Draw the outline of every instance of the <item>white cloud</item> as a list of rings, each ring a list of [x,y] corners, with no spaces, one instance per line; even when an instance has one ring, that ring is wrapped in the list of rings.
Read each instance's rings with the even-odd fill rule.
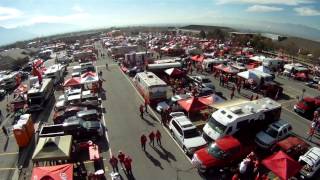
[[[30,25],[40,23],[61,23],[76,24],[80,24],[82,20],[83,21],[88,20],[91,16],[90,14],[86,13],[73,13],[75,14],[71,14],[63,16],[46,16],[48,15],[38,16],[32,17],[30,20],[25,23],[25,25]]]
[[[283,8],[272,6],[258,5],[254,5],[249,7],[245,10],[248,12],[252,12],[261,13],[271,12],[282,11],[283,9]]]
[[[294,8],[294,11],[300,16],[320,16],[320,10],[315,9],[308,7],[301,7],[297,8]]]
[[[21,17],[23,13],[19,10],[14,8],[5,7],[1,7],[0,5],[0,21],[5,20],[13,19],[16,18]]]
[[[84,12],[84,9],[78,5],[74,5],[72,8],[73,11],[76,12],[80,13]]]
[[[232,4],[236,3],[247,4],[259,4],[268,5],[272,4],[277,5],[288,5],[292,6],[302,4],[307,4],[312,3],[315,1],[313,0],[217,0],[217,4]]]

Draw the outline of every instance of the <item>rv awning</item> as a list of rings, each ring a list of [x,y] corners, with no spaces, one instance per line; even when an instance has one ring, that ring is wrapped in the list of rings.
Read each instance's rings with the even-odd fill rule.
[[[234,100],[227,101],[220,103],[216,103],[209,105],[211,107],[215,109],[219,109],[231,106],[234,106],[245,103],[246,102],[248,102],[248,100],[241,99],[238,99]]]

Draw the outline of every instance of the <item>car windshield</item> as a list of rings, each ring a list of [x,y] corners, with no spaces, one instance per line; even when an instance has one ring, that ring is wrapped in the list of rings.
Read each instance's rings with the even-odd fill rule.
[[[201,82],[206,83],[211,83],[211,80],[209,79],[205,79],[207,78],[201,80],[203,81]]]
[[[208,123],[210,127],[218,133],[220,134],[224,132],[226,128],[227,127],[223,125],[217,121],[212,117],[210,118]]]
[[[228,153],[227,153],[219,148],[217,144],[215,143],[211,143],[208,147],[208,153],[215,157],[219,159],[224,159],[228,157]]]
[[[200,134],[197,130],[196,128],[192,129],[186,130],[184,132],[184,137],[185,139],[192,138],[200,136]]]
[[[278,134],[278,133],[274,128],[270,128],[270,126],[265,132],[271,136],[271,137],[276,138]]]

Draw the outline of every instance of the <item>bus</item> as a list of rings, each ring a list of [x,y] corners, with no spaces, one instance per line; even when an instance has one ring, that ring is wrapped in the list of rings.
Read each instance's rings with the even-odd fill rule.
[[[139,72],[141,73],[137,73],[133,80],[133,81],[139,92],[150,105],[154,105],[159,102],[167,99],[168,85],[162,80],[153,73],[151,72]]]

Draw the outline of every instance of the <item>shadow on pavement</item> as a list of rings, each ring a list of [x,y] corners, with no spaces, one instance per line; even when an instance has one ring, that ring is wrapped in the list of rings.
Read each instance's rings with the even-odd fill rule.
[[[156,147],[151,146],[155,151],[156,152],[159,154],[160,158],[165,160],[169,163],[171,163],[170,159],[169,159],[168,155],[167,155],[162,152]]]
[[[155,127],[153,126],[155,126],[154,123],[151,122],[144,117],[146,116],[142,117],[142,121],[143,119],[147,124],[147,125]]]
[[[170,152],[166,150],[166,149],[161,146],[160,147],[160,148],[168,158],[174,161],[176,161],[176,159],[174,155]]]
[[[161,161],[159,161],[156,159],[146,151],[145,152],[145,153],[147,157],[154,165],[159,167],[159,168],[163,170],[163,168],[160,162]]]

